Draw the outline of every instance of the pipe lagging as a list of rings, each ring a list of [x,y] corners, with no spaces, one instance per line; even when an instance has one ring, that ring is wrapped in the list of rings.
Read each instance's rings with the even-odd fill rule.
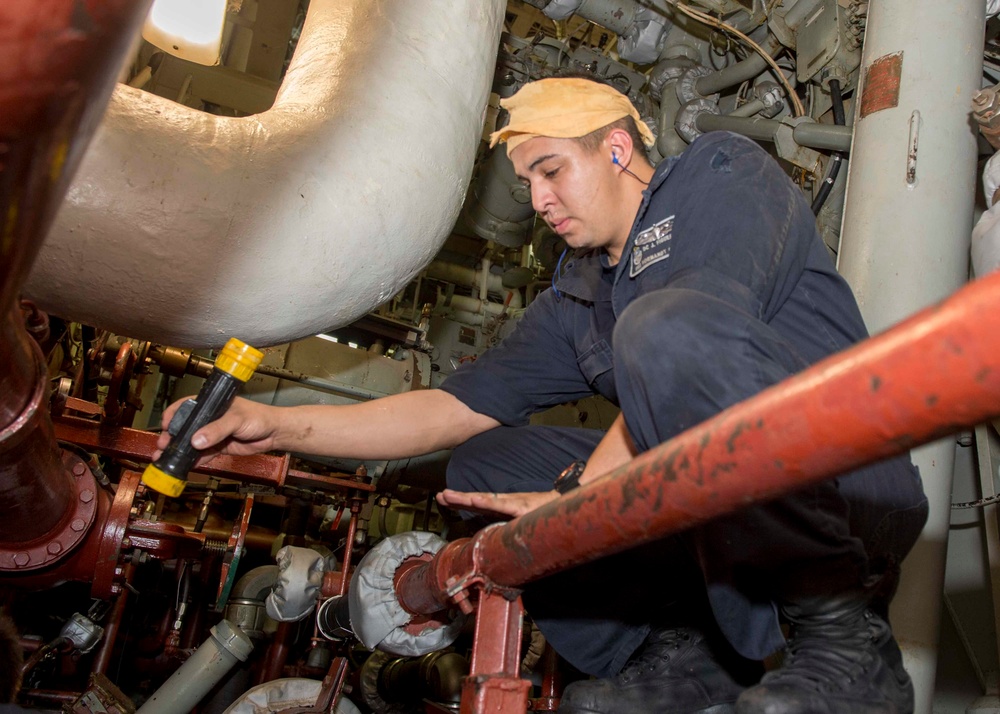
[[[773,142],[777,131],[783,126],[781,121],[756,117],[748,118],[719,115],[703,112],[696,117],[695,124],[698,131],[705,133],[713,131],[729,131],[756,140]],[[850,150],[852,135],[852,127],[807,122],[799,124],[793,128],[792,136],[796,143],[802,146],[815,149],[837,151],[846,153]]]
[[[152,696],[137,712],[137,714],[186,714],[192,711],[205,695],[239,662],[246,661],[253,649],[252,641],[241,629],[229,621],[224,619],[210,629],[210,636]]]
[[[1000,414],[1000,316],[995,307],[1000,298],[1000,271],[970,284],[940,305],[924,311],[888,331],[829,358],[644,453],[614,471],[508,523],[490,525],[471,538],[451,542],[428,562],[410,569],[398,579],[396,595],[410,613],[430,613],[451,605],[456,582],[479,582],[491,587],[515,588],[542,577],[661,538],[748,506],[903,452]]]

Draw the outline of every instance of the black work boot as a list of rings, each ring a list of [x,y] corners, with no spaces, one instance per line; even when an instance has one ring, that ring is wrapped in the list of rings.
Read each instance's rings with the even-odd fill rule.
[[[744,689],[747,680],[737,673],[745,684],[740,684],[717,660],[704,636],[696,630],[685,628],[654,630],[634,656],[616,676],[606,679],[574,682],[567,687],[561,699],[560,714],[722,714],[732,714],[737,697]],[[749,671],[749,681],[756,681],[761,671],[758,664],[742,661],[737,668]]]
[[[901,654],[887,622],[867,608],[867,600],[842,598],[812,601],[781,609],[791,626],[786,656],[782,667],[765,675],[760,684],[747,690],[739,699],[736,709],[737,714],[911,714],[914,707],[914,694],[910,677],[903,668]]]

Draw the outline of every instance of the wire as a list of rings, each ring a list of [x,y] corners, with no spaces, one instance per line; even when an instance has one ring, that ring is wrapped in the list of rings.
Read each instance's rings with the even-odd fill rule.
[[[1000,494],[988,497],[982,498],[974,501],[954,503],[950,504],[952,509],[968,509],[982,507],[1000,502]]]
[[[843,153],[834,151],[831,155],[831,162],[829,170],[812,204],[811,209],[814,215],[818,215],[830,194],[839,173],[843,159]],[[834,125],[844,126],[846,122],[846,118],[839,80],[830,79],[829,85],[831,94]]]
[[[551,283],[554,293],[558,299],[561,299],[562,295],[556,287],[556,282],[561,273],[561,266],[565,256],[568,251],[568,246],[562,252],[557,262],[556,269],[553,274]]]
[[[775,73],[777,77],[784,87],[789,99],[793,106],[793,110],[796,117],[805,115],[805,111],[801,101],[790,84],[784,73],[771,56],[758,44],[744,33],[728,24],[707,14],[684,5],[677,0],[666,0],[670,5],[686,15],[705,24],[736,36],[748,45],[762,57]]]
[[[622,171],[630,176],[634,178],[642,184],[648,187],[649,182],[643,180],[626,167],[620,164],[618,164]]]

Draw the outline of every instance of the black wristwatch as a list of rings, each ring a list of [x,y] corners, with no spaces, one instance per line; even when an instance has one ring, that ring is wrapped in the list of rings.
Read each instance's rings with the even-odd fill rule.
[[[573,462],[560,473],[556,478],[553,484],[553,488],[560,494],[564,494],[580,486],[580,479],[586,467],[586,461],[581,459]]]

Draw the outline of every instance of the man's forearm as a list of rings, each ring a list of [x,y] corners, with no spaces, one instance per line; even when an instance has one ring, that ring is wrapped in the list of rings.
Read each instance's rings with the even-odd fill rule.
[[[474,412],[453,396],[440,390],[420,390],[347,406],[302,406],[285,409],[276,439],[277,449],[305,453],[363,459],[387,459],[404,458],[453,447],[482,432],[500,425],[494,419]]]
[[[586,467],[580,478],[580,483],[585,484],[617,468],[630,461],[637,454],[636,449],[628,433],[623,414],[619,414],[605,436],[599,443],[587,461]]]

